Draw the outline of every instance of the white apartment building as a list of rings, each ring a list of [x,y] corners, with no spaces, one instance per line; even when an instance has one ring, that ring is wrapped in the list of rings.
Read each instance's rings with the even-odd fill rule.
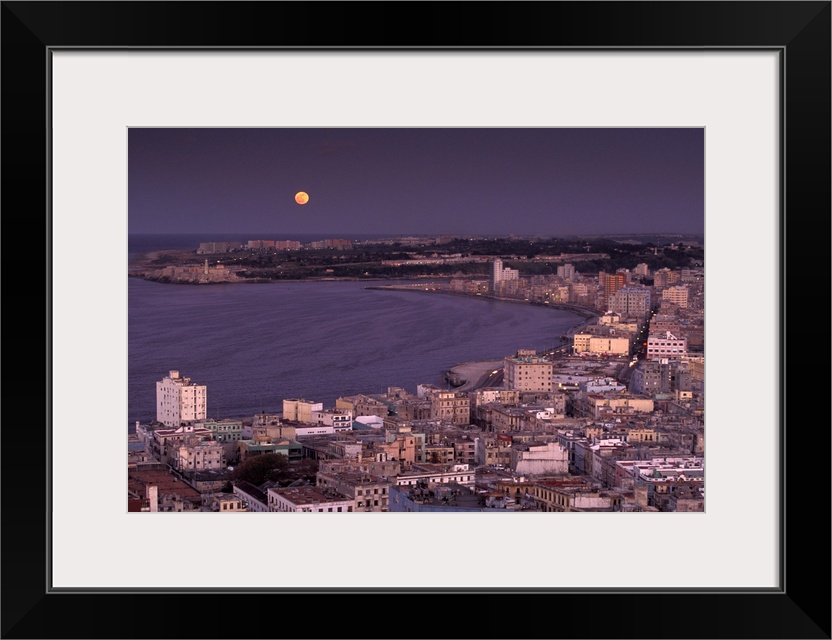
[[[522,391],[553,391],[553,377],[554,365],[552,361],[537,356],[534,350],[520,350],[513,356],[504,358],[504,386],[508,389],[516,389]]]
[[[491,283],[491,287],[492,293],[500,289],[500,283],[519,280],[519,271],[511,268],[504,267],[502,259],[496,259],[492,262]]]
[[[205,385],[198,385],[186,377],[181,377],[179,371],[171,370],[168,375],[156,383],[157,411],[157,421],[169,427],[179,427],[182,423],[205,419],[207,415],[207,389]]]
[[[686,358],[688,355],[688,349],[687,338],[678,338],[668,330],[655,335],[649,335],[647,343],[647,360],[668,359],[675,359]]]

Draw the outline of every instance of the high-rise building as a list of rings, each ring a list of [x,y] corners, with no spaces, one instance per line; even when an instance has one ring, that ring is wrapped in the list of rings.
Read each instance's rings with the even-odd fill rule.
[[[565,263],[557,268],[557,276],[562,278],[566,280],[572,280],[575,275],[575,268],[573,264],[569,263]]]
[[[512,286],[508,287],[509,291],[504,290],[504,283],[519,282],[519,270],[504,267],[502,259],[496,259],[492,261],[492,268],[490,278],[490,292],[498,295],[502,293],[510,293],[513,291]]]
[[[198,385],[192,382],[190,378],[180,376],[179,371],[171,370],[168,375],[156,383],[157,411],[157,420],[169,427],[179,427],[182,423],[205,419],[207,415],[207,389],[205,385]]]
[[[612,274],[603,272],[599,272],[599,287],[603,292],[607,299],[617,291],[627,285],[627,278],[625,273],[616,272]]]
[[[491,292],[495,291],[499,288],[499,284],[502,280],[503,265],[503,261],[500,259],[494,259],[491,266],[490,288]]]

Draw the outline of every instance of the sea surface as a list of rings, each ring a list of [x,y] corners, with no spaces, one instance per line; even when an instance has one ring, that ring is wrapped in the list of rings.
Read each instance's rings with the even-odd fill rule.
[[[443,385],[442,372],[464,362],[498,359],[524,348],[540,350],[557,345],[560,335],[583,319],[566,311],[520,304],[433,293],[374,290],[365,287],[396,282],[287,282],[207,285],[163,284],[128,276],[128,428],[155,418],[155,383],[173,370],[207,387],[208,418],[250,417],[259,412],[282,412],[282,399],[303,398],[332,407],[339,396],[361,393],[383,393],[392,385],[416,394],[416,385],[424,383]],[[164,243],[143,238],[141,243],[130,241],[130,254],[168,248],[197,248],[197,244],[170,239]]]

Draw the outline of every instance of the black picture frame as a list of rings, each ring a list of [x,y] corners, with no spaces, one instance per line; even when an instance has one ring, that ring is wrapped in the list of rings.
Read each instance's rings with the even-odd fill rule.
[[[830,638],[830,458],[813,452],[829,435],[809,426],[828,422],[827,412],[800,416],[806,403],[802,374],[820,373],[803,365],[803,342],[812,331],[812,350],[821,361],[828,355],[828,330],[813,330],[798,317],[829,317],[828,287],[811,301],[824,300],[821,308],[795,293],[830,262],[830,2],[380,2],[2,2],[2,203],[7,232],[2,246],[5,356],[3,367],[2,492],[2,638],[112,638],[338,637],[803,638]],[[260,47],[337,48],[597,48],[631,50],[687,47],[702,50],[767,49],[779,51],[784,85],[781,97],[781,283],[782,298],[781,387],[781,588],[774,590],[650,592],[614,592],[588,589],[569,593],[431,590],[287,593],[249,592],[55,592],[49,588],[49,483],[61,481],[51,476],[50,429],[83,429],[83,419],[72,425],[53,424],[49,408],[49,298],[50,219],[48,110],[50,51],[64,47],[97,49],[139,47],[165,48]],[[787,372],[794,392],[786,405]]]

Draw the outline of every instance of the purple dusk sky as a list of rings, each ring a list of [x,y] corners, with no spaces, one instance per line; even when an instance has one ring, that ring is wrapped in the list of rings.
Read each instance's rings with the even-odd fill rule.
[[[128,134],[129,233],[258,234],[278,239],[283,235],[312,234],[547,235],[650,233],[704,234],[704,129],[698,128],[264,128],[131,128]],[[293,201],[296,191],[306,191],[311,199],[303,207]]]

